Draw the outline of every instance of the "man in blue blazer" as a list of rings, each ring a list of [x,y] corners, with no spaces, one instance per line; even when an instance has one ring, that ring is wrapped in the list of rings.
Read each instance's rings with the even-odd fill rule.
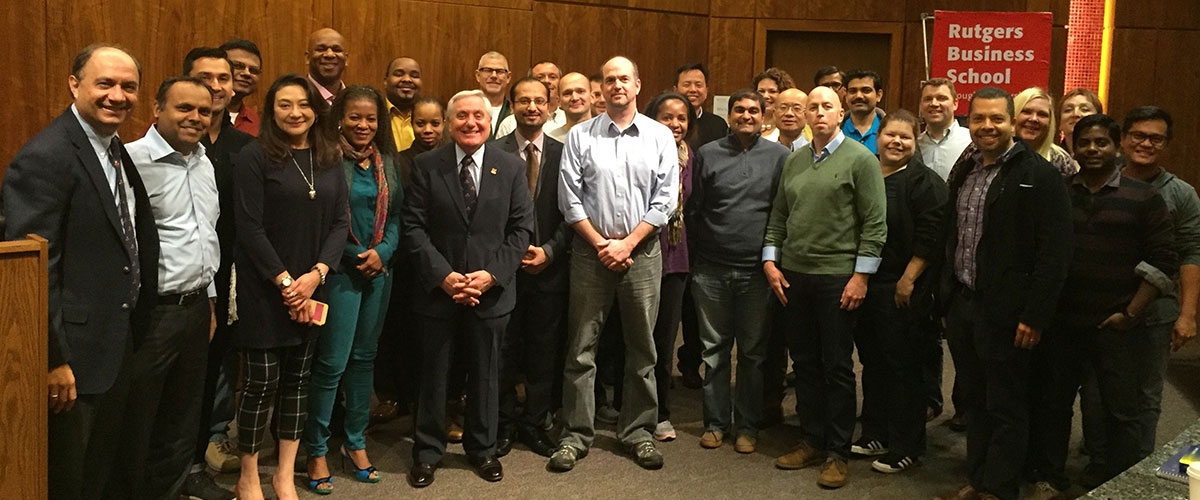
[[[129,388],[128,357],[135,349],[149,313],[157,301],[158,238],[152,210],[140,176],[116,134],[120,125],[132,114],[140,84],[140,67],[131,54],[115,46],[91,45],[76,55],[68,81],[75,103],[20,149],[4,176],[3,203],[7,216],[6,239],[19,239],[35,233],[49,240],[48,276],[49,346],[48,379],[49,439],[48,482],[50,499],[106,498],[105,488],[117,457],[121,423]]]
[[[422,365],[413,450],[414,463],[408,478],[413,487],[428,487],[445,450],[445,398],[451,350],[458,349],[468,370],[467,399],[463,445],[469,462],[484,479],[498,482],[504,475],[495,454],[498,422],[499,342],[516,301],[515,277],[530,240],[533,224],[532,204],[521,160],[496,148],[484,147],[490,132],[490,116],[484,94],[478,90],[460,92],[448,101],[446,126],[453,142],[416,157],[403,215],[406,234],[405,248],[412,254],[419,289],[414,292],[413,310],[417,312]]]

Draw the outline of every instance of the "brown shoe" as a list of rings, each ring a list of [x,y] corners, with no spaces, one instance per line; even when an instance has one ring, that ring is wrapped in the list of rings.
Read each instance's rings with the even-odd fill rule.
[[[737,436],[734,447],[736,452],[744,454],[754,453],[756,446],[756,438],[744,434]]]
[[[463,438],[463,427],[456,422],[451,421],[447,425],[447,441],[451,443],[460,443]]]
[[[839,488],[845,485],[847,481],[848,464],[845,460],[834,457],[829,457],[825,462],[817,482],[819,486],[826,488],[833,489]]]
[[[825,460],[825,453],[815,449],[805,441],[801,441],[792,451],[778,458],[775,463],[776,467],[783,470],[796,470],[818,464]]]
[[[710,430],[703,433],[699,444],[704,448],[709,449],[713,449],[721,447],[723,443],[723,433],[719,431]]]
[[[967,484],[954,491],[942,494],[934,498],[934,500],[979,500],[979,496],[974,487],[969,484]]]

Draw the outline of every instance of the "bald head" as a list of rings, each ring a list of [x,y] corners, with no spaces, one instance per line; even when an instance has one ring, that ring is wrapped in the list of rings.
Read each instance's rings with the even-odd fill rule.
[[[844,111],[839,95],[827,87],[818,87],[813,89],[807,98],[805,117],[813,132],[813,140],[817,143],[825,144],[834,137],[840,128],[840,124],[844,117]]]
[[[592,98],[590,90],[590,82],[587,76],[572,71],[561,78],[558,85],[560,106],[569,120],[576,121],[588,117],[591,113]]]
[[[636,64],[621,55],[607,61],[602,67],[602,93],[606,101],[607,111],[610,116],[626,115],[632,110],[636,113],[636,99],[640,91],[641,85]]]
[[[330,28],[321,28],[310,35],[308,47],[305,54],[309,67],[310,76],[327,89],[332,89],[338,87],[346,66],[348,54],[345,47],[345,39],[341,34]]]
[[[805,114],[807,95],[797,88],[790,88],[779,93],[776,97],[774,118],[781,135],[793,140],[801,134],[806,123]]]

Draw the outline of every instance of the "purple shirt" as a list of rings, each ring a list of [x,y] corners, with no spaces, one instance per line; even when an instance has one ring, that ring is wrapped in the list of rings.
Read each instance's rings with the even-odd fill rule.
[[[660,228],[659,236],[662,255],[663,275],[674,273],[688,273],[690,269],[687,246],[686,231],[686,225],[678,244],[672,246],[668,241],[670,222]],[[682,195],[678,206],[684,206],[692,190],[692,167],[696,152],[688,145],[689,151],[688,160],[680,173],[680,181],[679,186]]]
[[[972,168],[968,171],[955,201],[957,214],[957,242],[954,258],[954,272],[957,279],[964,285],[973,290],[975,286],[976,268],[976,248],[982,235],[986,197],[992,182],[999,172],[999,165],[1004,164],[1012,154],[1015,148],[1011,147],[991,165],[983,165],[982,154],[976,149],[972,152],[965,152],[973,163]]]

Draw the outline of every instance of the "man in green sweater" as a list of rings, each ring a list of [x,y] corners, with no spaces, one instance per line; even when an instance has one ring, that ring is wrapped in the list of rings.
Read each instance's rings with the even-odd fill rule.
[[[877,158],[860,143],[846,140],[839,126],[846,114],[836,92],[820,86],[810,93],[805,113],[814,135],[811,143],[790,156],[781,175],[764,239],[763,266],[770,286],[783,307],[781,324],[792,325],[788,338],[796,379],[796,394],[803,437],[797,448],[775,461],[780,469],[797,469],[823,463],[818,485],[834,489],[845,485],[847,465],[855,422],[856,398],[852,356],[855,313],[867,292],[868,276],[876,272],[887,233],[885,211],[887,197]]]

